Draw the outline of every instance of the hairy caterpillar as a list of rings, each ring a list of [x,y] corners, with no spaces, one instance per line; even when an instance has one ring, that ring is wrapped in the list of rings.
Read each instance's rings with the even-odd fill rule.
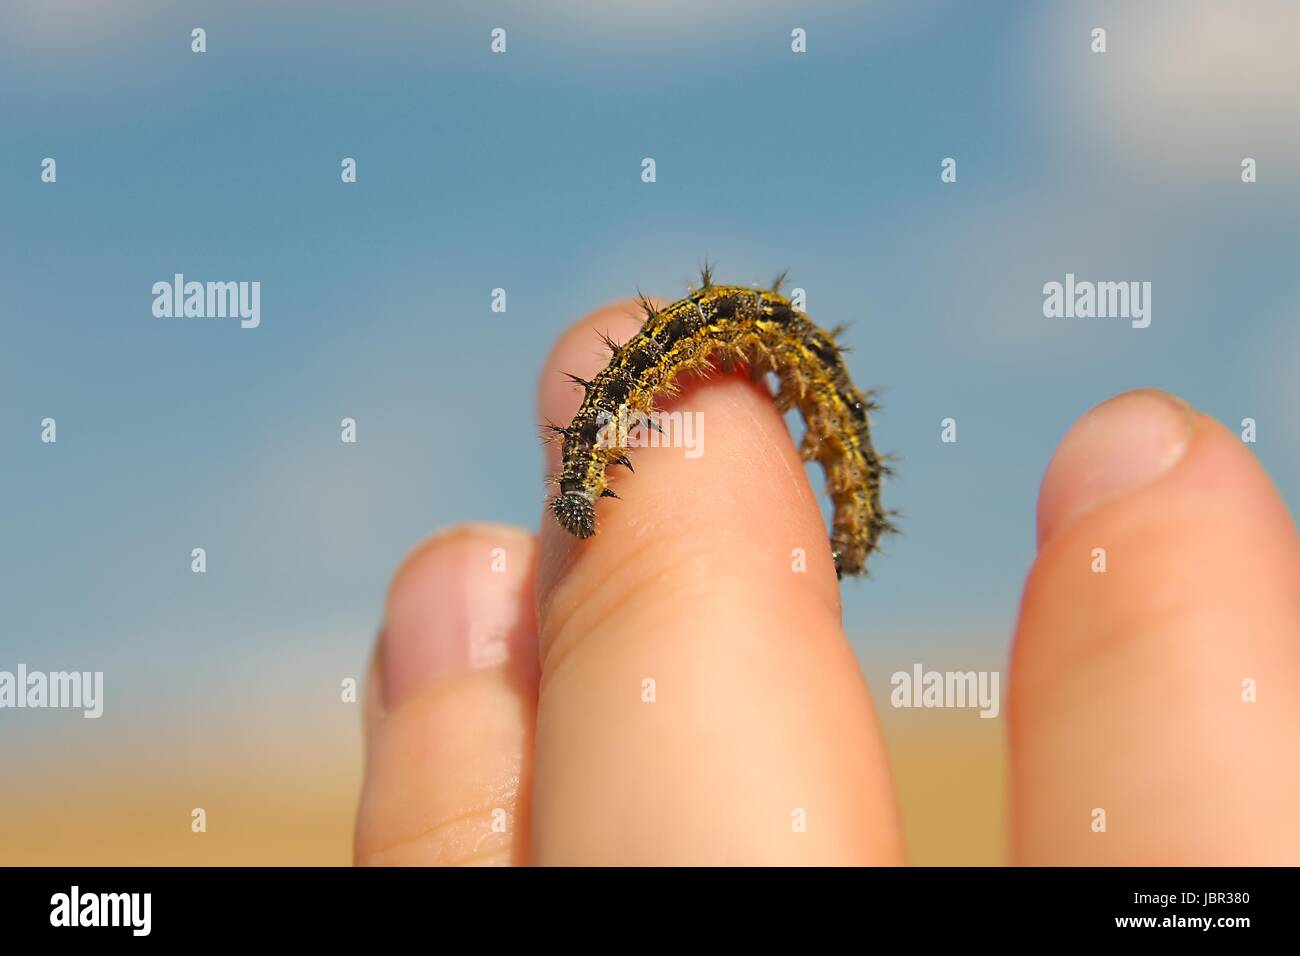
[[[714,284],[706,264],[700,290],[660,310],[641,296],[645,320],[640,332],[621,346],[605,338],[612,355],[608,366],[589,381],[569,375],[586,393],[569,426],[547,426],[563,444],[561,473],[552,480],[559,486],[550,508],[561,526],[580,539],[594,535],[597,498],[618,496],[607,486],[606,469],[615,464],[631,468],[624,439],[609,440],[604,424],[631,415],[647,422],[657,397],[676,394],[676,377],[685,372],[708,375],[715,356],[728,368],[734,363],[745,364],[754,378],[774,371],[780,383],[775,399],[783,411],[797,406],[807,427],[800,452],[805,461],[817,460],[824,468],[828,493],[834,504],[830,541],[837,575],[865,573],[866,561],[882,533],[894,530],[880,503],[880,483],[888,468],[872,446],[868,413],[878,407],[851,384],[835,337],[841,330],[823,331],[778,292],[784,275],[768,290]]]

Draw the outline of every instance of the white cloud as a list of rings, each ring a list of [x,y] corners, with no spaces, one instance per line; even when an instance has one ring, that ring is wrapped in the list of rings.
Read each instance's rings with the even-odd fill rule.
[[[1061,5],[1028,36],[1041,42],[1040,59],[1029,71],[1046,84],[1041,105],[1055,122],[1062,137],[1108,163],[1129,168],[1133,176],[1181,185],[1203,185],[1208,181],[1238,184],[1241,157],[1252,156],[1260,163],[1260,177],[1284,175],[1283,169],[1300,161],[1300,52],[1300,3],[1260,1],[1248,3],[1190,2],[1128,4],[1104,7]],[[1095,55],[1088,46],[1092,28],[1106,28],[1108,52]]]

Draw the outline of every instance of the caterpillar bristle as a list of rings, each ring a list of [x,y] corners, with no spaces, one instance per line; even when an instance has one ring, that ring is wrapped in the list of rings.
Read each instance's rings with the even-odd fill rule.
[[[682,387],[679,382],[673,381],[661,387],[661,393],[666,398],[673,398],[679,395]]]
[[[713,275],[714,265],[709,262],[706,257],[701,267],[700,272],[701,289],[706,290],[712,288],[713,284]]]
[[[610,351],[612,356],[617,357],[620,353],[623,346],[612,339],[607,332],[601,331],[597,331],[598,336],[602,342]]]
[[[774,370],[776,366],[776,361],[770,349],[761,343],[756,342],[749,349],[747,357],[751,370],[751,376],[758,379],[768,372]]]
[[[645,320],[649,320],[655,318],[659,313],[651,300],[638,289],[636,293],[636,297],[638,305],[642,311]]]

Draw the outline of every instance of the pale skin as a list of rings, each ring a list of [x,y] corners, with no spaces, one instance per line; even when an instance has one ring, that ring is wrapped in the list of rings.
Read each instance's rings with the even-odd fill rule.
[[[584,542],[568,536],[543,509],[540,531],[474,523],[446,529],[417,546],[395,573],[366,694],[366,783],[357,819],[355,860],[376,865],[535,864],[901,864],[907,860],[887,754],[867,686],[845,633],[823,516],[783,419],[760,388],[736,374],[689,386],[667,406],[704,412],[708,453],[694,461],[674,449],[634,450],[634,476],[619,468],[612,479],[623,500],[600,503],[598,535]],[[1162,392],[1142,390],[1113,398],[1085,414],[1064,438],[1044,476],[1037,504],[1038,553],[1025,582],[1008,675],[1008,861],[1017,864],[1300,864],[1300,537],[1268,475],[1235,433]],[[625,340],[639,327],[634,306],[622,302],[585,317],[559,339],[540,372],[538,421],[568,422],[582,395],[560,373],[588,376],[603,365],[595,329]],[[792,571],[792,548],[807,550],[807,572]],[[1094,833],[1092,810],[1106,809],[1107,833]],[[1095,548],[1106,550],[1107,571],[1093,572]],[[805,811],[806,831],[791,827],[795,808]]]

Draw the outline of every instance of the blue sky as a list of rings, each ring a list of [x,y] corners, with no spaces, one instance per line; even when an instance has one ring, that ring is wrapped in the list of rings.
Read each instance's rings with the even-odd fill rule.
[[[846,626],[864,660],[883,665],[1001,663],[1033,544],[1034,494],[1056,441],[1087,406],[1143,384],[1171,389],[1234,427],[1247,415],[1259,421],[1258,452],[1294,511],[1300,502],[1298,243],[1300,239],[1300,72],[1282,40],[1300,27],[1294,6],[1252,3],[1249,16],[1193,4],[596,4],[123,4],[113,13],[92,4],[21,0],[0,11],[0,433],[5,451],[0,479],[0,668],[106,670],[107,719],[218,716],[228,693],[313,699],[364,668],[388,576],[407,547],[441,524],[475,518],[535,525],[544,493],[533,403],[538,363],[552,339],[578,315],[637,290],[675,298],[707,255],[725,282],[762,282],[786,267],[823,326],[848,322],[854,380],[884,390],[878,442],[902,458],[886,496],[906,517],[868,582],[846,582]],[[173,276],[262,282],[262,327],[154,318],[150,287]],[[1043,318],[1042,285],[1066,276],[1153,283],[1153,324]],[[508,54],[488,54],[489,30],[507,28]],[[339,443],[341,417],[358,419],[358,445]],[[1108,53],[1089,53],[1089,30],[1108,28]],[[359,182],[339,183],[341,157],[358,159]],[[39,443],[40,420],[58,419],[58,445]],[[189,572],[190,548],[207,548],[209,573]],[[1259,183],[1240,183],[1243,156],[1258,159]],[[58,184],[39,182],[43,157],[58,159]],[[490,289],[508,289],[508,313],[489,311]],[[790,53],[791,28],[807,29],[808,54]],[[943,418],[958,419],[957,445],[939,443]],[[189,52],[193,26],[207,29],[208,53]],[[939,162],[957,158],[958,182],[940,183]],[[642,157],[656,158],[658,182],[640,182]]]

